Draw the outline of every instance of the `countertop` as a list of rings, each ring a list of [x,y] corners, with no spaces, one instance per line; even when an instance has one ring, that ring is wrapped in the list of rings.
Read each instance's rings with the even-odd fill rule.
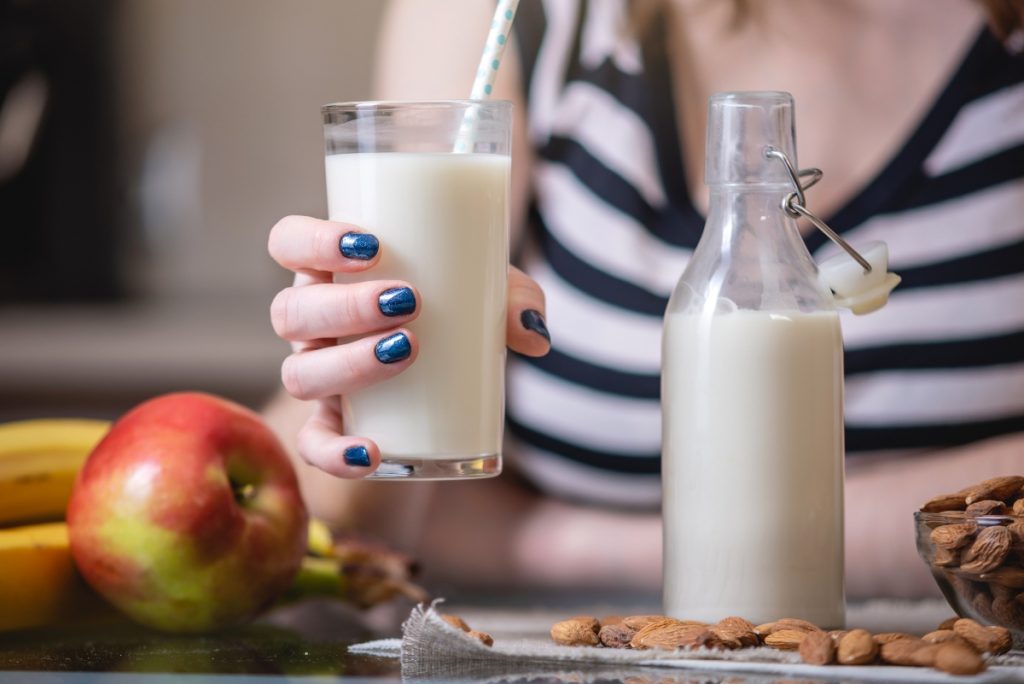
[[[126,625],[90,629],[42,630],[0,636],[0,684],[66,684],[139,682],[146,684],[181,681],[223,684],[240,681],[265,682],[301,681],[312,684],[322,682],[404,682],[398,660],[347,653],[348,644],[398,635],[398,626],[411,606],[392,604],[363,615],[328,604],[314,602],[275,613],[255,625],[223,634],[199,637],[162,635]],[[654,597],[637,597],[509,594],[495,597],[471,597],[447,602],[445,610],[462,616],[473,628],[489,632],[497,639],[544,635],[554,622],[573,614],[650,613],[659,610]],[[878,631],[927,632],[952,613],[943,601],[873,602],[851,604],[847,623]],[[542,673],[512,672],[487,681],[558,682],[752,682],[776,680],[732,675],[724,676],[644,668],[628,673],[575,668]]]

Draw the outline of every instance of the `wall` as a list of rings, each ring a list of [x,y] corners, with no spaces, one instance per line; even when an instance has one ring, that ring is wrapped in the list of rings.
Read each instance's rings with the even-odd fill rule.
[[[324,197],[319,106],[327,102],[368,98],[374,39],[384,2],[380,0],[131,0],[123,3],[121,55],[128,190],[138,212],[141,252],[154,257],[133,271],[140,290],[157,296],[270,295],[285,279],[281,271],[266,257],[265,237],[272,224],[286,213],[324,214]]]
[[[323,150],[319,106],[327,102],[369,98],[374,44],[384,0],[120,0],[116,29],[117,145],[108,162],[118,168],[126,228],[132,239],[126,251],[134,297],[120,304],[0,307],[0,420],[47,415],[91,415],[112,417],[153,394],[176,390],[205,390],[258,406],[279,387],[279,366],[289,349],[270,329],[268,306],[275,292],[291,280],[266,254],[266,238],[273,223],[288,213],[324,215]]]

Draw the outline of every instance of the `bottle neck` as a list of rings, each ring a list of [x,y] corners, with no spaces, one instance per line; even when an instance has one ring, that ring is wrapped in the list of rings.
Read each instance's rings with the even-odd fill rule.
[[[721,239],[735,239],[740,229],[751,230],[763,239],[782,240],[794,248],[798,246],[805,251],[796,221],[783,210],[783,203],[793,188],[788,184],[717,184],[709,187],[709,209],[704,233],[712,232],[720,235]]]
[[[706,302],[719,297],[728,298],[737,308],[776,310],[816,310],[833,308],[831,294],[820,284],[816,266],[800,234],[796,220],[784,212],[783,202],[792,189],[791,185],[780,183],[765,184],[714,184],[710,186],[709,209],[703,235],[683,278]]]

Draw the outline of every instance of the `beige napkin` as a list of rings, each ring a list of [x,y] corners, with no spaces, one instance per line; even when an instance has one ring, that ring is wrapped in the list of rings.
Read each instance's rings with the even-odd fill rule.
[[[692,681],[693,673],[745,674],[749,681],[758,681],[761,677],[774,680],[780,676],[867,681],[907,682],[1024,682],[1024,656],[1017,654],[990,659],[988,671],[974,677],[954,677],[932,669],[885,666],[855,667],[823,667],[803,664],[796,654],[762,647],[733,651],[698,649],[678,652],[560,646],[545,638],[497,639],[490,648],[439,618],[435,603],[430,606],[416,606],[403,626],[403,639],[377,641],[350,647],[351,652],[401,657],[402,677],[446,680],[507,681],[510,675],[535,679],[557,677],[577,682],[606,681],[610,678],[628,679],[633,682]]]

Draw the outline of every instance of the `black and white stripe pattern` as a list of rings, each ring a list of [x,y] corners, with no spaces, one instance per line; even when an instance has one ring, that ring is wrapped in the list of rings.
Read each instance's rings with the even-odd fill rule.
[[[637,42],[621,29],[629,0],[540,0],[523,4],[517,26],[529,88],[531,138],[536,150],[531,234],[520,262],[545,290],[553,348],[547,358],[510,360],[508,409],[510,458],[540,487],[556,495],[625,506],[657,505],[660,440],[659,376],[661,322],[667,299],[700,236],[703,220],[687,196],[666,62],[658,34]],[[846,399],[848,452],[911,450],[950,446],[1024,429],[1024,57],[1011,55],[988,33],[981,35],[917,130],[877,178],[829,221],[854,244],[879,238],[889,243],[892,267],[905,278],[885,308],[867,317],[843,316],[847,374]],[[814,234],[806,241],[817,259],[830,255],[834,246]]]

